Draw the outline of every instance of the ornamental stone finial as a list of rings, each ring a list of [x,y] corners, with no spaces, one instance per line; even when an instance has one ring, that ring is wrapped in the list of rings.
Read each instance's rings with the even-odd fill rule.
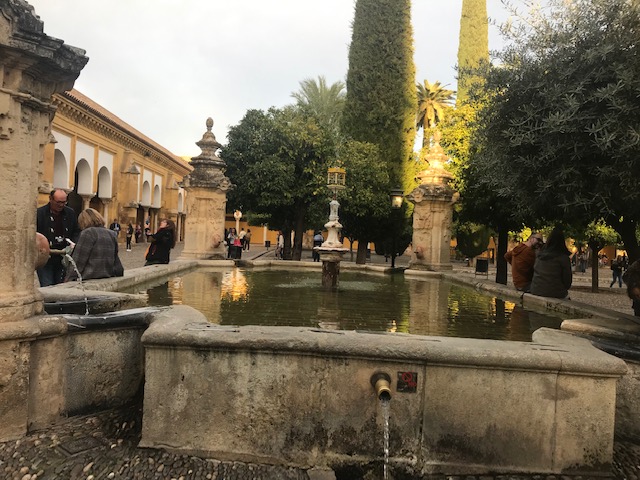
[[[201,154],[195,157],[192,157],[190,162],[194,169],[183,181],[184,187],[203,187],[218,188],[223,191],[227,191],[232,188],[232,184],[224,174],[225,163],[216,153],[223,147],[216,139],[212,131],[214,121],[210,116],[206,121],[207,130],[203,135],[201,140],[195,143],[202,150]]]

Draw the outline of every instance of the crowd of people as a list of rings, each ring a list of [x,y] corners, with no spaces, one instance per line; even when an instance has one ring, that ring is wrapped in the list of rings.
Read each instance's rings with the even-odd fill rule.
[[[61,189],[54,189],[50,194],[48,203],[37,209],[37,232],[45,236],[52,252],[46,264],[36,270],[41,286],[48,286],[78,279],[95,279],[121,276],[125,273],[118,254],[118,237],[122,229],[116,218],[106,229],[104,218],[93,208],[84,209],[77,217],[74,210],[67,206],[67,193]],[[505,259],[511,266],[513,284],[517,290],[535,295],[554,298],[567,299],[572,283],[572,254],[567,248],[564,233],[560,227],[555,227],[549,235],[545,244],[542,234],[534,232],[526,241],[520,243],[505,254]],[[166,264],[170,262],[170,251],[176,246],[176,225],[171,219],[161,219],[158,230],[152,234],[147,220],[145,227],[145,234],[149,245],[145,254],[145,265]],[[620,289],[625,283],[635,316],[640,316],[640,259],[629,265],[626,255],[619,255],[611,263],[612,278],[610,289],[617,283]],[[233,227],[225,231],[225,238],[228,249],[228,258],[241,258],[242,250],[250,250],[251,230],[242,228],[239,233]],[[132,240],[141,241],[142,231],[141,225],[129,223],[125,231],[127,251],[131,251]],[[278,231],[275,249],[275,258],[282,259],[285,245],[283,231]],[[579,257],[573,255],[576,267],[582,271],[586,264],[586,255]],[[323,240],[321,232],[316,231],[313,238],[314,247],[322,245]],[[319,261],[318,251],[313,250],[313,261]],[[68,268],[70,262],[74,268]]]
[[[568,299],[573,279],[571,253],[566,246],[566,240],[561,227],[555,227],[550,234],[545,243],[541,234],[533,233],[525,242],[521,242],[505,254],[505,259],[511,266],[512,280],[516,289],[522,292],[540,296],[564,299]],[[628,296],[633,302],[632,307],[636,316],[640,316],[640,259],[629,265],[626,255],[619,255],[611,263],[612,276],[611,289],[617,282],[621,289],[624,281],[626,285]],[[584,267],[581,263],[586,264],[586,255],[581,258],[576,258],[577,266],[582,272]]]
[[[68,281],[106,278],[123,276],[124,270],[118,253],[118,238],[122,229],[116,218],[107,229],[105,220],[99,212],[92,208],[85,209],[77,217],[74,210],[67,206],[67,193],[61,189],[54,189],[50,194],[48,203],[36,210],[36,230],[47,239],[51,252],[47,263],[36,271],[41,287],[54,285]],[[176,239],[175,223],[169,219],[161,219],[158,230],[153,234],[147,229],[147,240],[149,246],[145,255],[145,265],[165,264],[170,262],[170,250],[175,247]],[[133,238],[140,243],[142,235],[141,226],[129,223],[125,231],[127,251],[131,251]]]

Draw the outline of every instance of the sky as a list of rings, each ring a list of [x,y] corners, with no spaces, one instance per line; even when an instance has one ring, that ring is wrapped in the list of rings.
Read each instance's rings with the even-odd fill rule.
[[[247,110],[280,107],[293,103],[291,93],[300,89],[300,81],[323,75],[329,84],[345,80],[348,68],[348,55],[355,0],[27,0],[44,23],[44,31],[47,35],[64,40],[66,44],[86,50],[89,60],[75,84],[75,88],[153,140],[177,155],[191,157],[201,154],[196,144],[206,130],[206,118],[213,117],[213,132],[219,142],[225,145],[228,128],[239,123]],[[412,15],[417,82],[427,79],[431,82],[437,81],[451,89],[456,88],[455,71],[462,0],[413,0]],[[507,16],[500,0],[487,0],[488,16],[499,23]],[[500,48],[500,37],[495,26],[489,25],[489,49]]]

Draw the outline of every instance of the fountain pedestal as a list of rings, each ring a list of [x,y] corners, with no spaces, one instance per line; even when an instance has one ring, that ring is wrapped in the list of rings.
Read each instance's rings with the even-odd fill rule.
[[[413,216],[413,236],[412,241],[413,251],[409,269],[437,271],[451,270],[450,253],[451,227],[453,204],[458,200],[458,195],[447,183],[454,177],[442,167],[446,158],[436,136],[436,142],[427,156],[429,167],[417,176],[421,183],[406,197],[415,205]]]
[[[330,213],[329,222],[324,225],[328,232],[328,236],[326,241],[319,247],[313,248],[320,256],[322,263],[322,286],[326,289],[335,289],[338,284],[338,280],[340,269],[340,263],[344,254],[349,250],[341,244],[339,233],[343,226],[340,224],[338,215],[339,203],[335,199],[330,202]]]

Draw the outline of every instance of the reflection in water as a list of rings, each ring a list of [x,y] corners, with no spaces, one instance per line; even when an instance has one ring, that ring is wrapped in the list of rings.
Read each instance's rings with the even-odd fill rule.
[[[147,290],[148,299],[149,305],[165,306],[169,306],[175,304],[171,292],[169,288],[169,281],[159,285],[151,288]]]
[[[249,291],[249,289],[247,281],[243,271],[239,269],[233,269],[232,271],[223,273],[222,282],[221,298],[227,298],[233,301],[246,301]]]
[[[401,275],[375,276],[352,272],[342,272],[338,291],[330,292],[321,288],[321,276],[316,272],[295,272],[272,270],[261,271],[235,269],[227,271],[194,271],[148,291],[151,304],[162,305],[182,303],[200,310],[211,322],[229,325],[283,325],[333,329],[409,333],[413,334],[530,341],[532,331],[542,326],[558,328],[562,319],[529,311],[512,303],[490,297],[470,289],[433,279],[410,279]]]

